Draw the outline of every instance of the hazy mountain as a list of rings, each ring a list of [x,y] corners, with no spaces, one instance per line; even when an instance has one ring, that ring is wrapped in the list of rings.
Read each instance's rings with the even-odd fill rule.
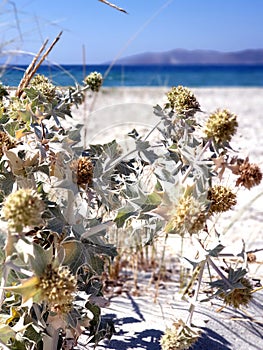
[[[193,65],[198,64],[203,65],[208,64],[215,65],[219,64],[228,65],[263,65],[263,49],[249,49],[240,51],[228,52],[223,52],[212,50],[197,50],[175,49],[167,52],[148,52],[122,58],[117,61],[116,64],[125,65]]]

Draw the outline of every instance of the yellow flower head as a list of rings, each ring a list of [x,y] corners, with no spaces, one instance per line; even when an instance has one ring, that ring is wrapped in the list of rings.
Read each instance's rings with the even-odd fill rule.
[[[41,216],[44,210],[44,203],[36,192],[32,189],[20,189],[15,192],[10,194],[6,199],[3,206],[2,213],[4,219],[8,221],[8,225],[10,229],[16,232],[21,233],[24,227],[29,226],[36,226],[42,222]]]
[[[172,328],[168,328],[165,333],[162,337],[160,341],[162,349],[163,350],[186,350],[190,348],[198,339],[200,335],[199,336],[199,332],[195,331],[192,327],[187,326],[182,320],[178,320],[177,322],[174,322]]]
[[[50,102],[55,98],[56,92],[56,87],[52,84],[48,78],[43,75],[36,75],[32,80],[30,84],[33,87],[37,90]]]
[[[172,213],[169,221],[165,228],[166,232],[172,232],[177,233],[183,236],[186,233],[193,234],[198,232],[203,229],[206,218],[204,207],[200,202],[191,195],[184,196],[180,198]]]
[[[236,133],[238,124],[237,121],[237,116],[226,109],[222,110],[218,110],[211,114],[209,117],[204,130],[205,135],[209,139],[211,138],[218,144],[226,142],[230,142],[232,136]]]
[[[84,80],[86,84],[90,86],[91,91],[98,92],[103,82],[103,78],[101,74],[95,71],[95,72],[90,73]]]
[[[192,116],[198,111],[200,111],[200,106],[194,95],[191,91],[191,90],[187,88],[182,86],[177,86],[179,87],[173,87],[167,94],[168,99],[170,107],[178,114],[185,115],[186,117],[191,116]]]
[[[68,267],[64,266],[60,266],[56,268],[51,265],[48,265],[43,275],[39,279],[38,289],[41,291],[41,296],[43,300],[47,302],[48,306],[55,311],[59,311],[65,313],[69,311],[72,307],[72,303],[74,298],[73,293],[76,292],[77,281],[74,275],[72,275]]]

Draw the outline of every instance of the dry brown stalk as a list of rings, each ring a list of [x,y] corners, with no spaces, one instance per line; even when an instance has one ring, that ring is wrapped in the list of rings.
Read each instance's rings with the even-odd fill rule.
[[[34,75],[45,59],[51,51],[60,38],[62,34],[62,30],[54,40],[50,46],[43,55],[40,59],[38,62],[38,60],[45,48],[48,42],[48,39],[46,40],[45,41],[36,55],[33,59],[31,63],[28,67],[24,74],[24,75],[20,82],[16,91],[16,97],[20,97],[22,93],[24,88],[26,88]]]
[[[118,10],[119,11],[126,13],[127,13],[127,11],[117,6],[116,5],[109,2],[105,0],[98,0],[103,3],[104,3],[109,6]]]

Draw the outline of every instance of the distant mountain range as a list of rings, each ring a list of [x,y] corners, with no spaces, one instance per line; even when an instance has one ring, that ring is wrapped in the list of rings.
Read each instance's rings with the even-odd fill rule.
[[[148,52],[125,57],[117,60],[116,64],[123,65],[263,65],[263,49],[250,49],[239,51],[227,52],[223,52],[212,50],[197,50],[176,49],[166,52]]]

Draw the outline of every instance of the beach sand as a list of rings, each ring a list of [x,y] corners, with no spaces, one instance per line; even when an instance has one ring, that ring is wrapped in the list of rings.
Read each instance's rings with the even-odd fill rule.
[[[126,133],[135,128],[143,133],[148,131],[159,120],[152,112],[152,106],[158,104],[162,106],[166,101],[165,94],[169,91],[168,87],[135,88],[122,87],[118,88],[103,88],[96,98],[88,98],[85,104],[78,109],[73,110],[73,119],[85,124],[85,147],[89,144],[108,142],[116,138],[120,143],[127,139]],[[104,310],[104,314],[112,314],[117,321],[117,333],[110,344],[102,345],[97,349],[160,349],[159,340],[162,333],[166,327],[172,324],[173,319],[186,316],[187,303],[176,300],[174,291],[175,285],[171,287],[163,286],[156,305],[149,295],[148,287],[144,285],[146,293],[137,298],[127,294],[112,299],[110,307]],[[231,144],[241,158],[249,157],[251,163],[257,163],[263,171],[263,88],[194,88],[192,89],[204,112],[200,118],[206,118],[208,113],[214,112],[218,108],[227,108],[238,116],[239,129]],[[247,310],[259,324],[246,318],[246,314],[227,309],[219,314],[214,313],[215,307],[210,305],[200,308],[194,319],[199,324],[205,325],[203,338],[194,349],[204,350],[217,349],[225,350],[230,349],[238,350],[257,349],[263,349],[262,326],[263,321],[262,310],[262,296],[260,292],[255,304]],[[238,202],[235,209],[220,218],[219,228],[221,232],[225,232],[222,238],[222,243],[229,246],[228,251],[232,253],[241,252],[244,241],[246,250],[263,249],[263,195],[255,201],[250,203],[257,196],[263,192],[263,183],[249,190],[238,190]],[[258,278],[263,284],[263,256],[261,250],[256,255],[257,262],[249,265],[249,274],[251,278]],[[178,237],[173,236],[168,239],[168,248],[169,254],[176,256],[180,246]],[[232,321],[233,317],[237,317],[238,321]]]

